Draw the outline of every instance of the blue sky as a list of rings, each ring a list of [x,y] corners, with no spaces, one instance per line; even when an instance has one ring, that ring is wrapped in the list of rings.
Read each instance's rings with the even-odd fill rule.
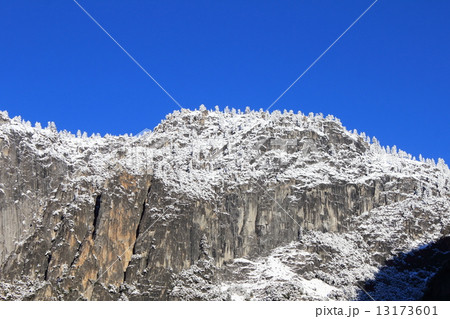
[[[201,1],[77,0],[186,108],[197,108],[201,103],[209,107],[266,108],[371,4],[372,0],[218,1]],[[329,114],[339,117],[345,126],[378,138],[383,145],[394,145],[416,156],[420,153],[425,157],[442,158],[450,162],[450,21],[450,0],[381,0],[272,108]],[[153,128],[168,113],[178,108],[71,0],[0,0],[0,109],[34,122],[54,121],[59,129],[115,134],[136,133],[145,128]]]

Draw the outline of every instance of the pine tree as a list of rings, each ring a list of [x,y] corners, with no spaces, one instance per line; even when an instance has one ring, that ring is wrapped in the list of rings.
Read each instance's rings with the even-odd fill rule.
[[[208,252],[210,247],[207,239],[206,234],[203,234],[203,235],[200,241],[199,246],[201,254],[200,258],[204,257],[208,258],[209,257],[209,253]]]
[[[392,145],[391,151],[392,156],[393,155],[397,155],[397,148],[395,144],[393,147]]]
[[[48,122],[48,124],[46,128],[46,130],[48,130],[56,133],[57,131],[56,124],[53,122]]]

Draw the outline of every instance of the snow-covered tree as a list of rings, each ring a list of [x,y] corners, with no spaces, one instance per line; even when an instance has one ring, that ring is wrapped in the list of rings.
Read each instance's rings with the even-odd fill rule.
[[[48,122],[48,124],[46,128],[46,130],[48,130],[56,133],[57,131],[56,124],[53,122]]]
[[[397,149],[396,145],[393,145],[391,148],[391,154],[393,155],[397,155]]]

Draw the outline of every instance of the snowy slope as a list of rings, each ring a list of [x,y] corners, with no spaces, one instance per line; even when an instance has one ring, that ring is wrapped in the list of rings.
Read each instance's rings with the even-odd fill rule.
[[[365,297],[377,299],[390,298],[419,299],[427,281],[438,269],[426,266],[421,273],[393,268],[389,270],[402,281],[407,276],[414,283],[397,295],[384,286],[369,285],[389,259],[397,258],[398,254],[420,249],[450,233],[450,172],[443,160],[417,159],[395,147],[382,147],[375,138],[370,139],[363,133],[349,131],[333,116],[295,114],[291,112],[235,111],[209,111],[201,107],[193,111],[185,109],[171,113],[155,129],[136,136],[90,136],[58,131],[52,122],[44,129],[18,118],[9,119],[6,112],[0,112],[0,150],[3,163],[13,162],[12,154],[32,154],[33,160],[40,163],[50,176],[60,176],[46,180],[45,192],[38,186],[22,190],[14,202],[6,184],[7,174],[0,181],[0,201],[13,212],[43,201],[41,210],[31,210],[22,217],[27,221],[42,221],[46,208],[60,203],[76,231],[76,216],[68,211],[95,204],[94,194],[108,190],[109,181],[123,172],[144,179],[147,175],[163,183],[164,200],[174,203],[149,209],[170,225],[185,208],[185,203],[207,203],[217,215],[232,215],[224,199],[233,194],[244,197],[250,216],[236,220],[244,235],[261,244],[261,248],[250,250],[242,249],[219,261],[212,257],[197,264],[188,263],[181,272],[174,274],[173,290],[168,294],[175,299],[234,299],[238,300],[285,299],[315,300],[364,298],[361,289],[371,290]],[[247,202],[253,193],[258,199],[274,202],[269,206],[259,201],[257,210],[275,210],[290,217],[294,228],[299,228],[298,240],[271,248],[270,228],[251,220],[252,204]],[[36,233],[2,216],[1,256],[3,260]],[[66,205],[57,197],[61,189],[77,199]],[[137,193],[119,190],[131,205],[140,206],[136,203]],[[3,290],[11,291],[10,283],[4,283]],[[243,225],[247,221],[253,223],[253,228]],[[141,257],[137,253],[130,258],[136,260]]]

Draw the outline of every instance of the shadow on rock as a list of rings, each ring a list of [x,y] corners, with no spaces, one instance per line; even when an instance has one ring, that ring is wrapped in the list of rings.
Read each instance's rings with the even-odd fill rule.
[[[380,268],[374,279],[366,281],[363,285],[365,291],[378,301],[396,301],[419,300],[450,300],[450,237],[443,237],[437,241],[420,247],[405,253],[401,253],[386,261],[385,265]],[[357,300],[371,300],[367,294],[362,289],[359,293]]]

